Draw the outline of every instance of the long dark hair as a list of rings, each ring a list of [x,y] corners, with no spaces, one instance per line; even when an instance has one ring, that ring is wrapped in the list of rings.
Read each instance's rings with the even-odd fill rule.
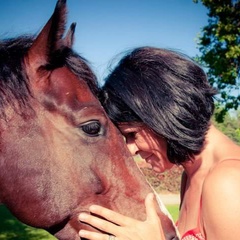
[[[119,63],[106,79],[105,83],[102,89],[101,99],[102,103],[110,117],[116,124],[120,122],[142,122],[152,129],[155,133],[165,138],[167,142],[167,152],[169,160],[173,163],[180,164],[185,161],[191,160],[194,155],[198,154],[202,150],[206,133],[209,127],[211,117],[214,110],[214,103],[213,96],[217,93],[210,85],[202,68],[189,58],[184,55],[171,50],[162,49],[150,47],[142,47],[134,50],[127,54]]]

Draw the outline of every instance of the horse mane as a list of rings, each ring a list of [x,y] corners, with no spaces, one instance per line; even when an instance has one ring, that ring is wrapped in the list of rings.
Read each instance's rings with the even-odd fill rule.
[[[17,106],[21,108],[27,105],[28,101],[28,97],[31,95],[28,86],[26,73],[24,70],[22,62],[24,56],[31,45],[33,41],[33,37],[27,36],[20,37],[0,41],[0,109],[1,107],[0,113],[1,117],[5,116],[4,108],[8,105],[12,106],[16,110],[18,109]]]
[[[29,97],[33,97],[29,88],[29,83],[28,78],[23,60],[34,40],[34,36],[18,36],[20,37],[6,39],[0,41],[0,118],[6,118],[5,107],[8,105],[12,107],[15,111],[21,115],[22,111],[18,111],[27,107],[32,108],[29,104]],[[48,65],[43,67],[52,70],[62,66],[66,66],[78,76],[82,80],[86,81],[90,89],[96,97],[99,92],[99,86],[96,77],[89,66],[87,61],[76,53],[70,48],[65,47],[55,52],[53,57],[51,56],[52,62]]]

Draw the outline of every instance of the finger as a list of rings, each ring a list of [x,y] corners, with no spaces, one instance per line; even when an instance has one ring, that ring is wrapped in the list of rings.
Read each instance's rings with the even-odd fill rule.
[[[128,217],[121,214],[108,209],[100,206],[98,205],[93,205],[89,208],[91,212],[100,216],[108,220],[109,221],[121,226],[132,225],[134,225],[136,222],[136,220]]]
[[[165,239],[164,234],[162,227],[161,222],[156,210],[156,207],[154,199],[155,199],[155,195],[152,193],[151,193],[147,195],[145,201],[146,210],[147,218],[148,223],[149,223],[154,226],[161,235],[161,239]]]
[[[118,227],[118,226],[112,223],[102,219],[85,213],[81,213],[79,216],[79,220],[86,223],[91,225],[92,226],[105,232],[107,232],[114,235],[117,230],[116,228]]]
[[[98,232],[93,232],[85,230],[81,230],[80,229],[79,234],[80,237],[86,239],[84,238],[91,240],[107,240],[109,239],[109,235],[105,234],[97,233]]]
[[[157,220],[158,222],[159,218],[156,210],[156,208],[154,200],[155,197],[153,193],[149,193],[146,197],[145,199],[145,203],[147,218],[149,220],[153,220],[153,221]]]

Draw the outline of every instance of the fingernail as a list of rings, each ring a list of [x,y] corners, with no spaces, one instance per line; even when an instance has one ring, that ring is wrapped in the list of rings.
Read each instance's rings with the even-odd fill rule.
[[[89,208],[90,211],[93,212],[94,212],[97,207],[96,205],[91,205]]]
[[[154,195],[153,193],[149,193],[149,197],[152,201],[153,200],[155,196]]]
[[[85,237],[85,233],[87,233],[83,230],[80,230],[79,232],[79,236],[84,237]]]
[[[79,219],[80,221],[84,221],[87,217],[87,214],[83,213],[79,214]]]

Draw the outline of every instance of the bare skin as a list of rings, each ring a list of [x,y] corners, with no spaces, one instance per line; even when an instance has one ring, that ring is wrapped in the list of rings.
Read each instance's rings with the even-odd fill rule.
[[[88,223],[95,226],[97,228],[115,236],[115,239],[119,240],[134,239],[164,239],[163,230],[162,232],[160,221],[156,212],[153,200],[154,196],[152,193],[147,195],[145,202],[146,209],[146,213],[147,217],[145,221],[139,221],[122,215],[102,207],[93,204],[90,208],[91,212],[101,216],[108,220],[112,221],[116,224],[109,223],[111,222],[104,221],[96,217],[91,216],[87,214],[80,214],[80,220]],[[109,239],[109,235],[105,234],[81,230],[80,232],[80,236],[91,240],[100,240]]]
[[[206,142],[203,151],[191,161],[183,164],[187,179],[184,188],[178,224],[178,228],[181,236],[186,232],[199,226],[201,232],[204,238],[208,240],[235,240],[240,234],[239,221],[240,223],[240,146],[237,145],[213,126],[211,126],[206,136]],[[143,222],[137,221],[96,205],[90,207],[90,211],[108,219],[113,223],[88,215],[80,215],[80,220],[88,223],[110,234],[114,235],[116,240],[141,240],[145,239],[152,240],[158,240],[165,239],[162,234],[162,229],[158,228],[159,224],[153,224],[158,222],[151,195],[146,198],[146,205],[147,219]],[[171,166],[166,156],[166,149],[162,148],[156,148],[158,140],[164,141],[157,136],[151,135],[150,130],[142,129],[136,133],[132,134],[128,133],[121,128],[120,129],[127,140],[127,144],[132,154],[141,154],[142,157],[146,156],[146,160],[152,165],[154,170],[160,172],[165,170],[163,166],[167,168]],[[108,234],[96,233],[84,231],[80,231],[80,236],[92,240],[109,240]],[[135,147],[136,151],[132,151],[129,144],[135,142]],[[137,139],[145,139],[145,145],[138,142]],[[150,151],[153,155],[148,155]]]

